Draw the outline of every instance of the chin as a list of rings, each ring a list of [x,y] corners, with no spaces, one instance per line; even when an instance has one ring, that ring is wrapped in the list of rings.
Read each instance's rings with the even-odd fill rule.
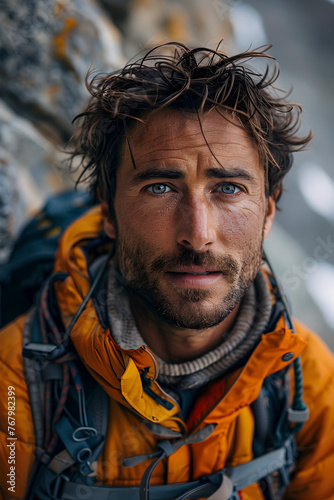
[[[196,330],[202,330],[211,328],[216,326],[220,324],[229,314],[228,312],[225,316],[220,316],[217,318],[213,318],[212,316],[208,317],[204,316],[205,317],[191,318],[187,318],[163,314],[161,314],[161,318],[167,323],[172,326],[178,328]]]
[[[237,305],[239,301],[238,297],[234,297],[233,301],[229,300],[218,303],[215,307],[212,302],[202,297],[196,296],[196,300],[188,301],[180,299],[177,304],[166,301],[145,301],[151,311],[157,315],[166,323],[174,327],[188,329],[201,330],[211,328],[220,324],[227,318]],[[197,292],[192,289],[191,292]]]

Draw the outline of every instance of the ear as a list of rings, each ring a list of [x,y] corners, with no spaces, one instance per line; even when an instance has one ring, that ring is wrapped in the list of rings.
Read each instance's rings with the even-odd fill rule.
[[[270,234],[274,219],[275,215],[276,208],[276,204],[274,199],[271,195],[268,199],[268,201],[267,212],[264,224],[264,238],[267,238]]]
[[[116,234],[115,227],[113,219],[110,214],[109,208],[107,203],[105,200],[101,200],[101,210],[103,218],[104,230],[107,235],[108,236],[113,239],[117,238],[116,237]]]

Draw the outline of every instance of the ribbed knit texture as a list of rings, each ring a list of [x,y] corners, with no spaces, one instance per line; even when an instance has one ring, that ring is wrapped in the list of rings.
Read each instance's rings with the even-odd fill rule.
[[[226,372],[247,356],[255,348],[269,320],[272,306],[270,293],[264,275],[259,272],[254,282],[245,295],[240,306],[237,318],[231,330],[225,333],[219,346],[200,357],[194,360],[181,363],[167,363],[157,356],[159,367],[158,381],[165,386],[174,386],[181,390],[198,388]],[[113,273],[110,272],[108,282],[108,296],[107,301],[108,315],[112,335],[117,344],[124,349],[135,349],[145,344],[137,328],[131,311],[127,294],[115,284]]]

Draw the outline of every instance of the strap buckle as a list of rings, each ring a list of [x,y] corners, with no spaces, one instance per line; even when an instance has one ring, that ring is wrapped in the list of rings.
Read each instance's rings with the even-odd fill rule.
[[[310,412],[308,408],[306,407],[305,409],[301,410],[294,410],[293,408],[289,408],[288,411],[288,420],[289,422],[298,423],[305,423],[309,418]]]
[[[30,342],[24,345],[22,353],[23,356],[30,359],[37,359],[49,361],[56,360],[60,358],[68,352],[64,344],[56,345]]]

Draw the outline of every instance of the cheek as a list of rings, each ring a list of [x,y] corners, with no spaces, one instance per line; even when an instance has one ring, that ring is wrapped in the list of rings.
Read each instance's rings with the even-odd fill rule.
[[[257,206],[243,205],[245,206],[232,207],[231,209],[222,211],[216,214],[215,220],[218,221],[217,225],[220,239],[224,241],[229,247],[234,249],[238,252],[243,253],[249,249],[259,246],[257,242],[262,241],[262,237],[264,217],[264,213]]]
[[[160,207],[152,207],[150,203],[145,203],[130,199],[122,199],[115,206],[119,232],[119,236],[124,239],[125,238],[129,240],[146,242],[152,246],[158,248],[164,246],[163,243],[172,239],[171,229],[173,225],[172,221],[174,216],[173,210],[169,207],[164,206]]]

